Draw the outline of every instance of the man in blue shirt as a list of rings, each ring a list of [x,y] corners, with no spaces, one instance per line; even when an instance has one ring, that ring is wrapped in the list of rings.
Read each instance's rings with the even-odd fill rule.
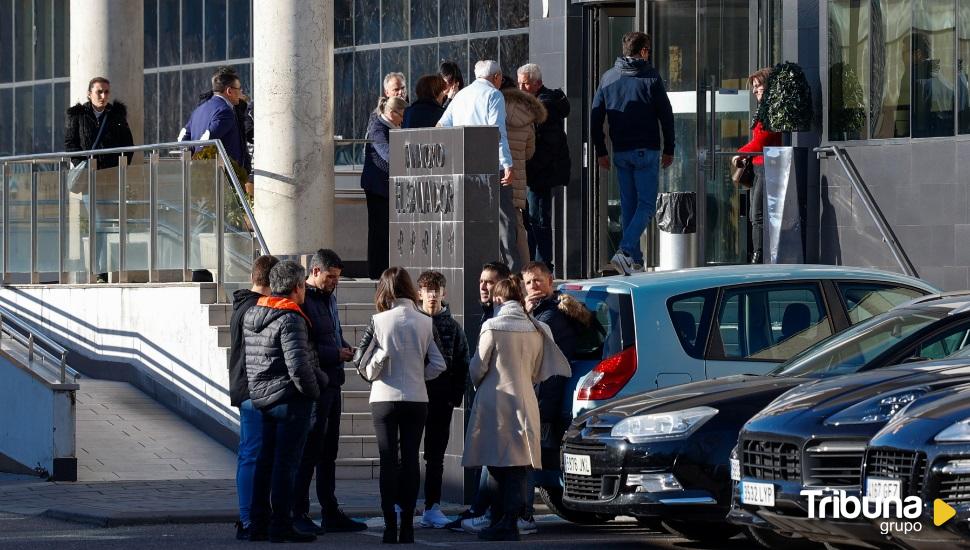
[[[634,31],[623,35],[623,56],[616,59],[615,66],[604,73],[594,97],[591,112],[591,135],[600,167],[609,171],[610,163],[603,132],[603,120],[608,120],[610,137],[619,181],[622,233],[619,249],[610,262],[624,275],[643,271],[643,253],[640,247],[640,238],[655,213],[659,171],[658,165],[667,168],[672,164],[674,149],[674,120],[671,105],[659,74],[649,61],[651,49],[649,35]],[[661,129],[663,145],[661,158]]]
[[[216,139],[221,140],[227,154],[242,167],[246,167],[245,155],[243,149],[242,130],[239,126],[234,108],[243,97],[241,82],[235,72],[220,68],[211,79],[213,95],[210,99],[200,104],[192,113],[189,120],[178,136],[178,141],[187,141]]]
[[[502,173],[500,195],[500,249],[504,260],[513,271],[518,271],[530,258],[519,258],[516,245],[519,231],[524,230],[521,211],[514,207],[512,182],[513,162],[507,136],[505,99],[500,90],[503,77],[499,64],[493,60],[477,61],[475,68],[476,80],[457,93],[450,103],[438,123],[438,127],[447,127],[488,125],[497,126],[499,131],[499,162]]]

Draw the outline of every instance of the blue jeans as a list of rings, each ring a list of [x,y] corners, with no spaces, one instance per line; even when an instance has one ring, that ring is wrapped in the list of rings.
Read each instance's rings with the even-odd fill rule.
[[[552,221],[552,215],[553,197],[551,188],[537,193],[529,188],[527,196],[530,227],[528,232],[530,251],[534,260],[544,262],[551,267],[553,262]]]
[[[240,520],[244,527],[248,527],[251,522],[250,514],[256,465],[262,442],[262,415],[253,405],[251,400],[247,399],[240,404],[240,440],[237,452],[237,467],[236,482]]]
[[[314,401],[299,394],[285,401],[274,404],[261,410],[263,443],[256,466],[251,514],[251,523],[259,528],[269,527],[269,533],[281,535],[292,529],[292,499],[295,477],[309,428]]]
[[[632,257],[634,263],[643,264],[643,253],[640,247],[640,238],[655,213],[658,184],[660,151],[647,149],[637,149],[629,151],[614,152],[613,161],[618,173],[621,211],[621,222],[623,229],[620,249]]]

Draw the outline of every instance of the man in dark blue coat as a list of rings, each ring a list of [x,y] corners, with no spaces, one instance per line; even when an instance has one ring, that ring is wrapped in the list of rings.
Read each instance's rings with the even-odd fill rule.
[[[311,421],[310,430],[295,480],[293,508],[294,528],[300,533],[315,534],[366,530],[366,525],[348,518],[339,508],[335,493],[335,464],[339,446],[341,406],[341,387],[345,381],[344,362],[353,358],[353,350],[343,338],[334,294],[343,268],[342,261],[334,250],[320,249],[311,257],[306,287],[306,297],[301,308],[313,324],[310,329],[311,341],[316,349],[321,370],[327,375],[328,384],[320,388],[320,392]],[[316,490],[321,509],[321,525],[315,524],[310,516],[309,489],[314,472],[316,472]]]
[[[622,235],[618,250],[611,261],[619,273],[626,275],[643,271],[643,253],[640,247],[640,237],[654,215],[660,165],[665,168],[672,165],[675,139],[672,108],[660,75],[649,61],[651,49],[649,35],[634,31],[625,34],[622,40],[623,56],[616,59],[615,66],[604,73],[593,99],[590,117],[590,131],[599,166],[605,170],[610,170],[610,161],[604,137],[603,124],[607,120],[613,152],[613,162],[618,174],[620,196]]]
[[[221,67],[211,78],[213,97],[202,103],[194,110],[185,126],[179,134],[178,141],[185,141],[217,139],[221,141],[228,155],[242,167],[247,165],[245,152],[243,150],[242,130],[239,126],[234,107],[238,105],[243,96],[242,86],[237,74]]]

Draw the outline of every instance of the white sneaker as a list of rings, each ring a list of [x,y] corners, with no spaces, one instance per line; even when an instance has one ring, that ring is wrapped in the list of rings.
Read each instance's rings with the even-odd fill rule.
[[[436,503],[430,508],[426,509],[420,521],[421,527],[440,529],[445,527],[451,521],[448,517],[444,515],[440,509],[440,505]]]
[[[622,250],[618,250],[611,259],[611,263],[618,272],[623,275],[630,275],[634,264],[632,258]]]
[[[641,264],[635,263],[631,265],[630,274],[634,274],[643,273],[645,272],[645,267]]]
[[[463,520],[461,524],[464,531],[471,534],[477,534],[487,527],[488,527],[491,522],[491,518],[489,512],[484,515]]]
[[[538,529],[534,517],[527,518],[529,519],[519,518],[517,521],[517,527],[520,534],[524,535],[537,533]]]

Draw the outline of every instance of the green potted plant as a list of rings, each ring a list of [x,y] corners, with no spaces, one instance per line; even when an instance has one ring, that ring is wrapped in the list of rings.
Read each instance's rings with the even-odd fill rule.
[[[803,71],[799,65],[789,62],[783,62],[774,67],[768,77],[765,87],[765,94],[759,106],[758,117],[768,130],[785,133],[807,131],[811,129],[813,118],[813,105],[811,89]]]

